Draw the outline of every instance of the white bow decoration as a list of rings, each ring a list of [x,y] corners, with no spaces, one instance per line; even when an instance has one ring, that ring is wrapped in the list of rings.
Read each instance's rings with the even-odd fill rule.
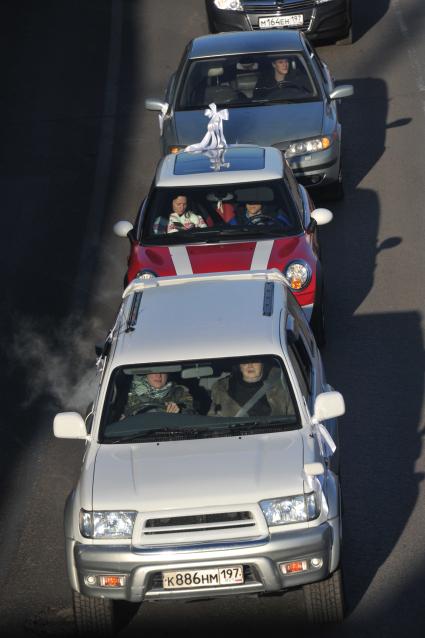
[[[161,108],[161,112],[158,115],[160,134],[162,137],[163,131],[164,120],[169,107],[169,103],[164,103]]]
[[[204,111],[204,116],[211,118],[207,126],[207,132],[200,143],[190,145],[185,148],[185,151],[193,152],[194,151],[202,151],[227,147],[227,143],[224,136],[223,127],[223,120],[229,120],[229,114],[228,109],[223,109],[218,111],[215,103],[209,104],[209,108]]]

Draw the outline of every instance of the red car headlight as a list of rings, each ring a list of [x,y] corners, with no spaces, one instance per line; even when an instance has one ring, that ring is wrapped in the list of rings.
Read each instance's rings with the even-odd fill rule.
[[[296,260],[289,263],[286,267],[284,271],[284,275],[288,280],[290,284],[292,290],[297,291],[305,289],[309,284],[311,280],[312,275],[312,271],[309,265],[304,261],[300,260]]]

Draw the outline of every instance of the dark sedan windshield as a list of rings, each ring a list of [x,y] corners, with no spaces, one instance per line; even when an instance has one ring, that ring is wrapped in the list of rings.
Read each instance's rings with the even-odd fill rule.
[[[195,59],[188,62],[175,106],[175,110],[188,110],[205,108],[212,102],[230,107],[256,105],[263,103],[284,102],[302,102],[320,99],[317,87],[306,58],[302,54],[281,52],[283,53],[244,55]]]
[[[231,239],[266,235],[289,236],[299,234],[302,230],[299,214],[283,180],[279,179],[270,181],[254,182],[247,184],[234,184],[215,186],[172,188],[157,188],[152,191],[147,205],[141,240],[145,243],[160,244],[188,243],[198,241],[216,241],[227,238]]]

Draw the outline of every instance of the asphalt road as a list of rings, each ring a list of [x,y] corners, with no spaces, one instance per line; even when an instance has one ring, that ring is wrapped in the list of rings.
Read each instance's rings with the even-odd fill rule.
[[[147,191],[159,156],[157,117],[143,109],[144,97],[161,95],[188,39],[207,31],[203,2],[166,0],[11,0],[0,3],[0,185],[3,226],[0,250],[2,303],[0,342],[2,361],[0,524],[2,530],[0,548],[0,631],[24,636],[73,635],[70,591],[66,582],[62,520],[64,501],[78,475],[83,444],[53,439],[51,422],[58,409],[83,409],[89,403],[95,342],[104,339],[119,302],[129,245],[112,234],[114,221],[134,218],[141,196]],[[302,599],[297,592],[281,597],[143,606],[121,635],[153,632],[157,635],[276,630],[338,637],[423,635],[425,628],[423,593],[425,584],[424,401],[424,346],[422,318],[425,308],[424,214],[425,184],[425,11],[421,0],[354,0],[354,45],[318,48],[338,81],[353,83],[356,95],[341,102],[346,192],[345,202],[331,205],[335,220],[320,233],[327,286],[328,343],[323,353],[330,383],[344,394],[348,413],[341,421],[341,455],[344,501],[344,572],[349,615],[337,628],[305,628]]]

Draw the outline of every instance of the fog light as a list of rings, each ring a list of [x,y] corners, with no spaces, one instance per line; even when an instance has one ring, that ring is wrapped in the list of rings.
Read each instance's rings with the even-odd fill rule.
[[[292,561],[294,562],[280,564],[280,568],[283,574],[288,574],[301,572],[307,570],[307,561],[303,560],[304,561]]]
[[[92,575],[88,575],[90,576],[86,576],[84,580],[87,585],[95,585],[96,583],[96,576]]]
[[[312,567],[318,569],[322,567],[323,565],[323,559],[319,558],[312,558],[310,562]]]
[[[109,575],[104,576],[100,576],[99,579],[100,586],[113,588],[118,587],[123,587],[125,584],[126,578],[125,576]]]

